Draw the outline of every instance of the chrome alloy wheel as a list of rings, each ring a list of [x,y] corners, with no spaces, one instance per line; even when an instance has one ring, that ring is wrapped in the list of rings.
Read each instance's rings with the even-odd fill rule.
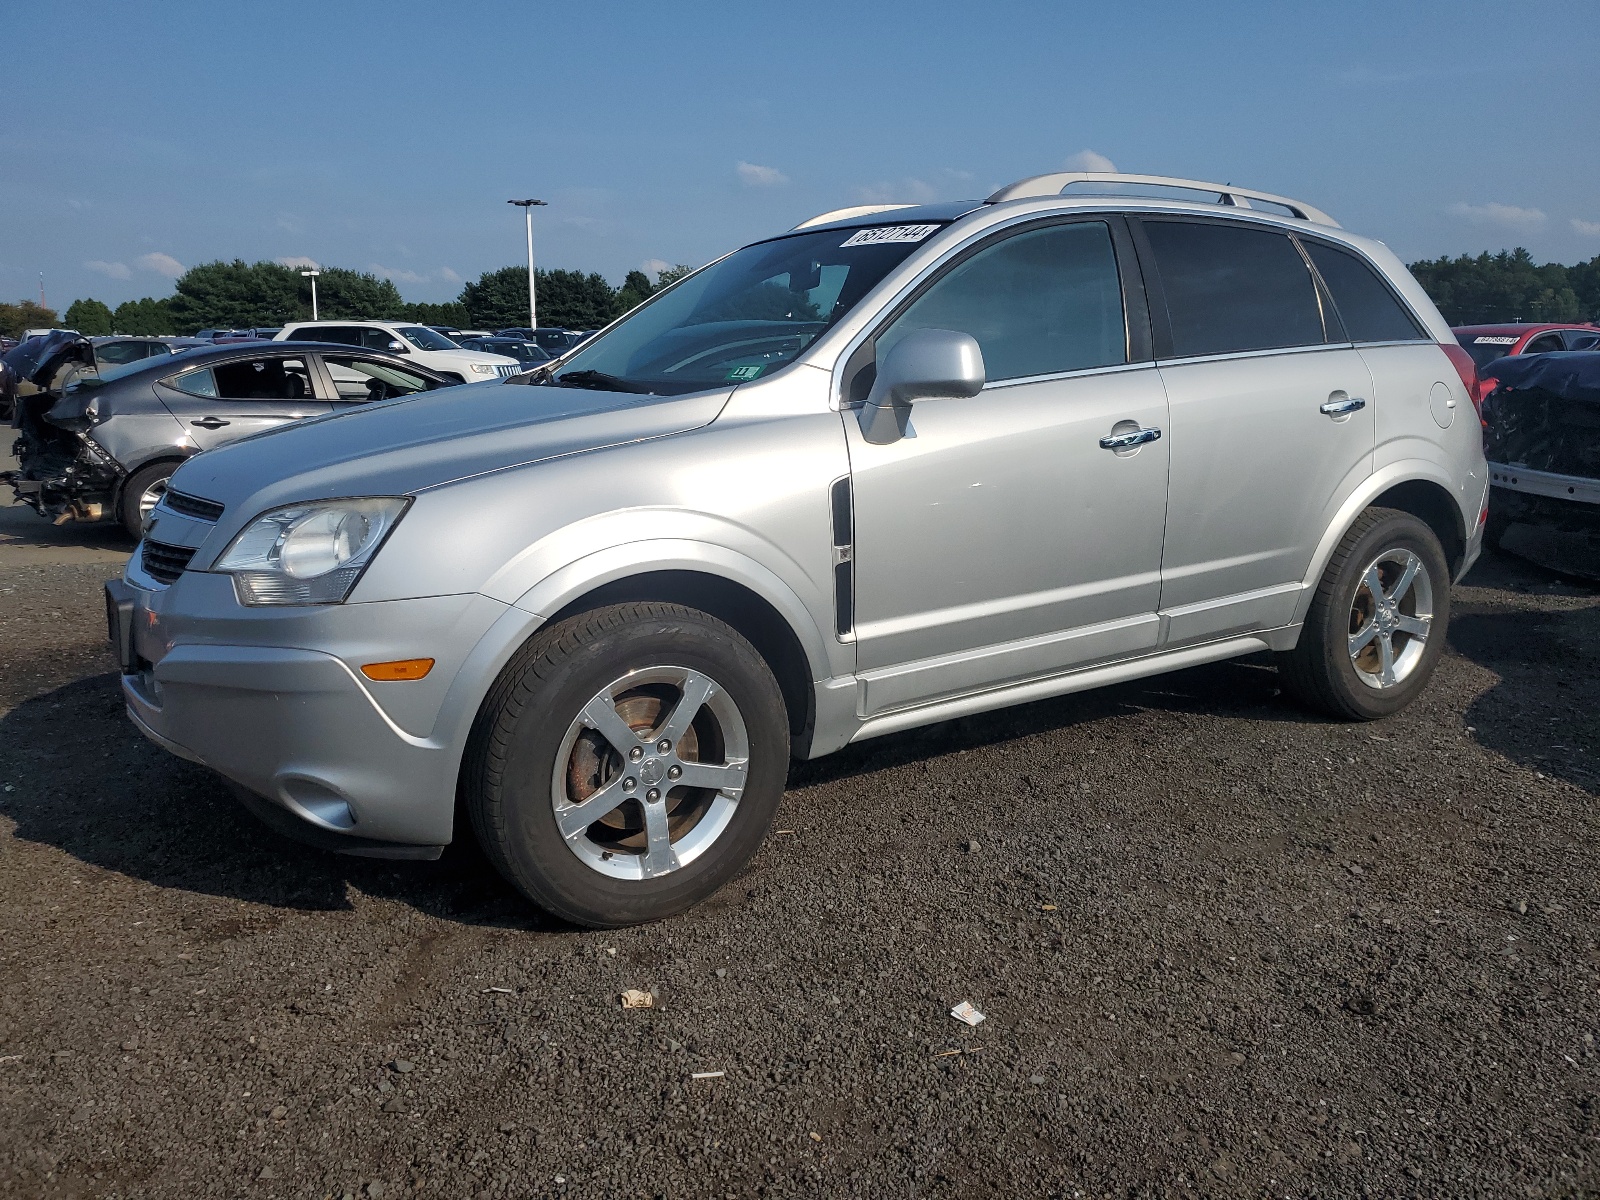
[[[1426,567],[1419,555],[1406,548],[1384,550],[1364,571],[1354,597],[1349,617],[1348,650],[1358,678],[1369,687],[1381,690],[1400,685],[1420,666],[1434,615],[1432,583]]]
[[[609,876],[637,880],[658,878],[687,866],[704,853],[730,825],[748,775],[749,738],[743,717],[727,692],[707,676],[690,668],[663,665],[630,672],[594,695],[571,724],[556,755],[552,791],[555,818],[567,846],[589,867]]]
[[[168,480],[163,478],[152,482],[140,495],[138,499],[138,511],[142,526],[146,522],[154,508],[168,489]]]

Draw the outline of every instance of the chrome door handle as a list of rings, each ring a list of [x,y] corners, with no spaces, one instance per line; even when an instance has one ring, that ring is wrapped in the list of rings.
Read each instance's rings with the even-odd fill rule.
[[[1161,429],[1152,427],[1139,429],[1124,433],[1107,435],[1099,439],[1099,446],[1104,449],[1115,450],[1133,447],[1157,440],[1161,437]]]
[[[1361,398],[1347,398],[1339,401],[1331,400],[1319,406],[1319,411],[1325,415],[1334,416],[1344,415],[1358,411],[1366,407],[1366,401]]]
[[[203,419],[191,421],[191,425],[205,429],[212,430],[226,426],[231,422],[214,417],[209,416]]]

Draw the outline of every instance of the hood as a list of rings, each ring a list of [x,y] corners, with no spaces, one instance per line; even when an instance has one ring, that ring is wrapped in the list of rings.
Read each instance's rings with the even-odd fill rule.
[[[47,386],[56,370],[65,359],[73,357],[89,362],[92,357],[92,345],[87,338],[69,331],[56,331],[26,340],[4,355],[4,364],[19,378],[27,381],[42,389]]]
[[[496,352],[489,352],[464,347],[446,351],[435,351],[430,353],[446,354],[453,358],[464,361],[486,363],[498,365],[507,363],[514,364],[518,362],[516,358]]]
[[[227,505],[230,527],[270,508],[304,500],[354,496],[411,494],[468,477],[568,454],[683,432],[709,424],[722,410],[732,389],[681,397],[656,397],[558,387],[489,382],[441,389],[295,423],[199,454],[181,466],[171,480],[174,490]],[[236,511],[248,499],[247,512]]]

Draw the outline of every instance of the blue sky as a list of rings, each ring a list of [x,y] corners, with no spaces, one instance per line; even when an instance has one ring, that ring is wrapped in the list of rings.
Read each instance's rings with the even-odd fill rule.
[[[535,195],[539,264],[599,271],[615,282],[638,265],[700,261],[832,207],[869,201],[973,198],[1017,177],[1106,159],[1122,170],[1232,181],[1300,197],[1411,258],[1526,244],[1538,258],[1570,262],[1600,254],[1600,26],[1578,6],[1457,3],[1238,4],[908,3],[385,3],[131,4],[119,2],[12,6],[0,23],[7,47],[0,157],[0,299],[35,297],[41,269],[51,305],[167,294],[181,267],[218,258],[308,260],[389,274],[409,300],[452,299],[463,280],[524,258],[521,214],[504,200]]]

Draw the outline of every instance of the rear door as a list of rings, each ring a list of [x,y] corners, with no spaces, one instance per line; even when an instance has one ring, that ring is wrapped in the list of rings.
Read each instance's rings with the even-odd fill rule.
[[[362,404],[431,390],[438,386],[433,380],[373,356],[353,353],[347,355],[328,352],[320,355],[334,391],[333,407],[338,410]]]
[[[198,450],[203,450],[291,421],[332,412],[332,405],[320,396],[305,354],[257,354],[202,365],[183,372],[158,385],[159,398],[181,423]]]
[[[1289,621],[1317,544],[1347,497],[1370,475],[1374,444],[1374,416],[1368,367],[1334,324],[1325,322],[1326,300],[1305,256],[1287,232],[1243,221],[1142,217],[1143,253],[1152,260],[1151,303],[1160,369],[1170,405],[1170,494],[1161,577],[1166,645],[1179,646],[1282,625]]]

